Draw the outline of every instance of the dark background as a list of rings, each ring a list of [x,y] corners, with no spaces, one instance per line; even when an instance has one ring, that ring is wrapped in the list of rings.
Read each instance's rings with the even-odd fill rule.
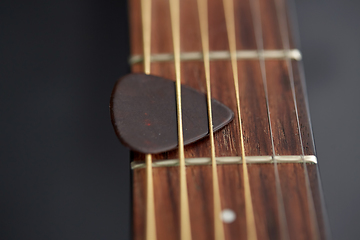
[[[130,176],[128,151],[120,145],[111,126],[108,109],[110,92],[116,79],[128,72],[127,58],[129,53],[127,11],[126,1],[2,1],[0,5],[0,209],[0,239],[128,239],[130,235]],[[296,1],[298,18],[312,120],[323,186],[330,223],[334,239],[360,239],[360,194],[359,190],[360,144],[360,94],[360,60],[359,1]]]

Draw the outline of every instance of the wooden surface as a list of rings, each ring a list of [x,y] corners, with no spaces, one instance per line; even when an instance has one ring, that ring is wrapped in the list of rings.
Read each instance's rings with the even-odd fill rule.
[[[266,107],[266,102],[259,60],[239,60],[238,65],[243,131],[245,143],[245,154],[255,156],[272,155],[270,133]],[[266,60],[265,64],[275,155],[298,155],[302,153],[293,98],[291,89],[289,72],[285,60]],[[304,165],[297,163],[278,164],[280,181],[289,233],[291,239],[313,239],[305,182]],[[280,239],[279,217],[275,186],[275,173],[273,164],[252,164],[248,166],[258,239]],[[179,172],[177,167],[153,168],[155,199],[155,210],[158,239],[179,239]],[[189,197],[190,213],[193,239],[213,239],[212,175],[210,166],[190,166],[186,168]],[[218,165],[219,182],[222,207],[232,209],[236,214],[236,220],[229,224],[224,223],[226,239],[246,239],[246,228],[243,186],[243,173],[240,165]],[[152,53],[173,53],[172,43],[169,4],[167,0],[152,0]],[[230,60],[211,61],[212,96],[236,112],[236,104]],[[201,43],[196,0],[182,0],[181,5],[181,52],[201,51]],[[234,8],[236,19],[236,42],[238,50],[257,50],[249,0],[237,0]],[[145,169],[135,169],[133,173],[133,239],[145,239],[145,200],[146,188]],[[298,61],[292,60],[297,103],[304,154],[311,155],[315,153],[305,100],[306,95],[301,78],[301,71]],[[209,0],[209,34],[210,50],[229,50],[222,0]],[[264,49],[284,49],[281,39],[274,1],[261,0],[260,4]],[[240,147],[238,121],[236,117],[230,124],[215,134],[216,156],[241,156]],[[181,63],[182,83],[205,93],[205,84],[204,67],[201,60]],[[142,54],[142,37],[140,7],[140,0],[130,0],[130,14],[131,54]],[[325,232],[317,166],[313,164],[306,164],[321,238],[325,240]],[[209,139],[205,139],[185,147],[185,157],[210,157]],[[174,64],[171,62],[151,63],[151,74],[175,80]],[[153,160],[178,158],[177,150],[153,155]],[[132,68],[132,72],[143,72],[143,64],[135,64]],[[144,160],[144,155],[134,152],[132,160]],[[291,48],[295,47],[289,35]]]

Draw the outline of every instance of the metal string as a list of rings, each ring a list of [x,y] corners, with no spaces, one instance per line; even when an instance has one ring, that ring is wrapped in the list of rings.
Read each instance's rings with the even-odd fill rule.
[[[277,196],[277,202],[279,215],[280,227],[281,239],[285,240],[289,239],[289,232],[286,217],[282,191],[281,189],[280,180],[277,163],[275,156],[275,151],[273,134],[270,113],[269,102],[266,73],[264,54],[263,55],[264,49],[263,42],[262,27],[260,15],[260,9],[259,0],[250,0],[250,3],[253,20],[255,32],[256,41],[259,54],[260,66],[263,84],[266,102],[266,106],[269,126],[271,142],[272,150],[272,154],[274,163],[275,181],[276,190]]]
[[[155,206],[154,199],[153,176],[152,167],[152,154],[145,154],[146,170],[146,184],[147,182],[146,189],[146,240],[157,240],[156,231]],[[142,25],[143,35],[143,42],[144,64],[144,70],[145,74],[150,75],[150,58],[151,54],[150,50],[151,46],[151,0],[141,0]]]
[[[235,24],[234,15],[234,5],[233,0],[223,0],[225,15],[227,31],[228,35],[229,47],[230,52],[234,83],[235,87],[235,92],[237,103],[237,107],[239,126],[240,133],[241,151],[243,163],[242,162],[244,184],[245,204],[246,217],[247,233],[247,239],[252,240],[256,240],[257,238],[255,220],[252,202],[251,192],[249,180],[248,171],[245,155],[244,141],[243,136],[241,117],[240,104],[239,88],[237,63],[236,52]]]
[[[147,196],[146,209],[146,240],[155,240],[157,239],[156,232],[156,223],[155,214],[154,193],[153,184],[152,159],[152,155],[150,154],[146,154],[145,159],[146,157],[146,167],[147,187],[147,191],[146,198]]]
[[[299,138],[301,146],[301,154],[304,172],[305,181],[309,212],[311,225],[312,237],[314,239],[320,239],[320,233],[316,215],[314,202],[311,189],[310,184],[309,176],[306,163],[304,159],[304,150],[300,125],[296,96],[294,80],[292,65],[290,57],[286,57],[286,63],[289,75],[290,82],[293,99],[296,116]],[[280,31],[283,45],[285,51],[290,49],[290,44],[287,21],[286,13],[285,8],[285,3],[281,0],[275,0],[278,20],[280,27]]]
[[[143,44],[144,64],[144,70],[145,74],[150,74],[150,67],[151,59],[150,61],[151,53],[151,0],[141,0],[141,4],[142,22]]]
[[[315,144],[314,139],[310,114],[309,109],[309,105],[306,90],[305,74],[304,73],[303,63],[300,60],[299,65],[299,71],[300,79],[305,97],[305,103],[310,133],[312,144],[314,147],[314,154],[316,154]],[[324,194],[322,189],[321,178],[318,178],[318,186],[320,193],[321,210],[323,219],[325,239],[332,239],[329,221],[327,216],[327,212],[325,206]],[[290,22],[292,22],[294,37],[296,45],[301,50],[301,45],[299,33],[299,27],[295,3],[295,0],[290,0],[289,3],[289,9],[291,13],[290,16]],[[318,166],[316,168],[317,176],[320,175]]]
[[[314,147],[314,154],[316,154],[316,152],[313,132],[312,129],[311,117],[310,116],[308,98],[307,99],[305,76],[304,71],[303,64],[300,60],[299,65],[299,73],[303,91],[305,96],[305,103],[308,120],[309,128],[312,144]],[[322,188],[321,178],[318,178],[318,186],[320,193],[321,210],[323,219],[325,239],[332,239],[330,228],[329,219],[327,216],[327,212],[325,207],[325,203],[324,196]],[[293,30],[296,46],[301,49],[301,45],[298,26],[299,27],[295,3],[294,0],[290,0],[289,3],[290,12],[291,12],[290,18],[294,30]],[[318,166],[317,168],[316,166],[317,177],[318,176],[320,175]]]
[[[175,83],[176,87],[177,118],[178,136],[179,160],[180,187],[180,226],[181,240],[191,240],[191,229],[187,187],[186,172],[184,152],[183,128],[182,123],[181,89],[180,62],[180,4],[179,0],[169,0],[170,4],[170,10],[172,30],[175,69],[176,79]]]
[[[198,0],[198,10],[201,36],[203,52],[203,58],[205,71],[207,98],[208,121],[210,141],[211,147],[211,159],[212,169],[213,183],[214,223],[214,230],[215,240],[224,240],[225,238],[224,229],[223,224],[220,218],[221,210],[221,203],[219,185],[217,169],[217,165],[215,155],[215,148],[213,130],[212,112],[211,97],[210,67],[209,48],[208,20],[208,13],[207,0]]]

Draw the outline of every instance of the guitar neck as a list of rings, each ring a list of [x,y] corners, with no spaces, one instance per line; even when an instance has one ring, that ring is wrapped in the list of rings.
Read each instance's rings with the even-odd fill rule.
[[[290,23],[285,3],[280,0],[235,0],[233,6],[235,27],[234,31],[237,62],[239,99],[237,100],[230,54],[229,31],[223,0],[208,0],[209,49],[211,90],[211,96],[232,109],[235,114],[235,120],[214,134],[214,144],[217,163],[218,184],[222,220],[221,224],[225,239],[260,239],[327,239],[327,235],[317,162],[306,100],[306,95],[301,62],[301,54],[296,48],[290,29]],[[214,178],[211,162],[211,145],[210,138],[206,138],[185,147],[186,175],[191,232],[192,239],[217,239],[215,232],[216,219],[213,182]],[[180,239],[181,233],[179,155],[178,149],[152,156],[154,207],[157,240]],[[181,83],[206,94],[205,69],[202,55],[203,49],[197,0],[180,0],[180,17]],[[151,0],[151,74],[175,80],[174,53],[171,16],[169,0]],[[133,239],[146,239],[147,213],[147,179],[144,154],[132,152],[133,182]],[[143,55],[143,30],[141,4],[141,0],[130,0],[131,72],[144,72]],[[252,207],[250,212],[246,198],[251,199]],[[250,217],[254,218],[254,225],[248,222]],[[257,231],[255,237],[249,233],[253,230]],[[238,113],[238,105],[241,111],[241,122]],[[241,135],[243,138],[244,151],[242,151]],[[250,190],[246,191],[247,178]]]

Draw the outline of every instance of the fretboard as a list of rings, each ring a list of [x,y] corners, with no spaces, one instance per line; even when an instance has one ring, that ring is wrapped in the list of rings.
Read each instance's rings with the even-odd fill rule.
[[[222,223],[225,239],[249,239],[249,217],[245,200],[247,194],[244,190],[244,170],[242,163],[246,160],[255,227],[257,239],[327,239],[327,233],[324,221],[324,211],[318,173],[317,162],[308,111],[300,51],[296,48],[290,29],[290,19],[283,0],[235,0],[234,4],[236,52],[240,102],[236,98],[229,42],[229,34],[226,21],[223,0],[208,0],[208,13],[211,89],[211,96],[233,110],[235,117],[232,122],[214,134],[214,140],[220,196],[221,214],[226,210],[236,218],[228,221],[223,216]],[[211,146],[209,137],[185,147],[186,174],[191,232],[192,239],[215,239],[214,218],[219,217],[214,215],[211,160]],[[156,235],[158,240],[179,239],[181,235],[179,158],[178,149],[168,152],[152,155],[153,163],[154,213],[156,221]],[[180,19],[181,83],[206,94],[205,72],[197,0],[180,0]],[[172,28],[169,0],[151,0],[151,74],[175,80],[174,54]],[[144,154],[133,152],[132,156],[133,176],[133,239],[146,239],[146,205],[147,199],[146,190],[147,182]],[[141,5],[141,0],[130,0],[130,35],[132,72],[144,72],[143,59],[143,31]],[[237,112],[237,103],[240,103],[244,153],[241,147],[240,123]]]

